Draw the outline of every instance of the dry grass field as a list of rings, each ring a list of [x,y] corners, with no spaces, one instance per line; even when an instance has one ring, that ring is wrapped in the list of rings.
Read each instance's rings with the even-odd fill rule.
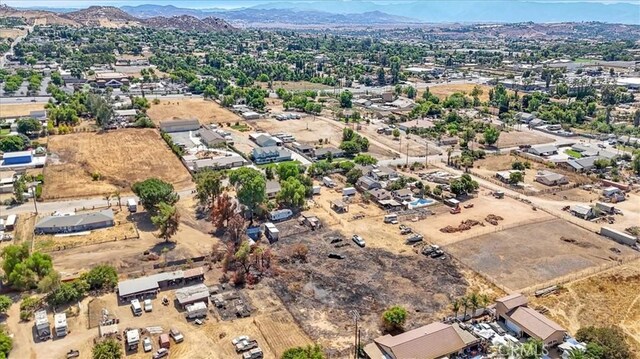
[[[14,39],[19,36],[26,34],[26,30],[14,28],[1,28],[0,31],[0,38],[7,38]]]
[[[635,350],[635,357],[640,354],[640,294],[637,290],[640,286],[640,265],[635,261],[593,276],[567,284],[557,293],[546,297],[534,299],[532,303],[549,308],[549,316],[573,333],[583,326],[601,326],[618,325],[628,336],[629,342]]]
[[[474,270],[492,279],[493,282],[514,290],[528,289],[533,286],[554,284],[580,274],[593,273],[597,270],[614,264],[620,259],[637,258],[637,253],[629,248],[608,240],[561,219],[554,219],[544,222],[524,225],[460,241],[445,247],[445,251],[451,252],[454,256]],[[617,254],[609,248],[619,250],[621,254]]]
[[[551,143],[555,141],[553,139],[548,137],[541,133],[536,133],[529,131],[512,131],[508,132],[501,132],[500,136],[496,144],[499,149],[517,147],[521,145],[536,145],[540,144]]]
[[[0,100],[0,117],[4,117],[21,116],[26,115],[28,116],[31,111],[38,111],[44,109],[44,103],[35,103],[13,104],[3,104]]]
[[[470,97],[472,91],[475,86],[479,86],[482,90],[482,93],[479,97],[480,101],[489,101],[489,90],[493,87],[485,85],[478,85],[474,83],[460,84],[445,84],[440,84],[430,85],[429,89],[431,93],[442,99],[449,96],[454,93],[459,92],[464,93]],[[422,96],[423,91],[422,90],[418,92],[418,97]]]
[[[44,171],[45,181],[43,192],[43,199],[53,199],[82,197],[111,194],[118,190],[125,194],[133,183],[152,177],[156,177],[172,183],[177,190],[187,188],[191,183],[191,176],[181,162],[169,149],[155,129],[123,129],[104,133],[80,133],[50,137],[49,148],[51,153]],[[102,179],[95,181],[91,178],[93,173],[99,173]]]
[[[152,104],[147,113],[154,123],[158,124],[160,121],[178,119],[189,119],[194,118],[199,120],[201,124],[220,123],[229,123],[233,124],[239,121],[244,121],[242,118],[213,101],[200,98],[194,98],[190,99],[171,99],[161,100],[159,104]]]

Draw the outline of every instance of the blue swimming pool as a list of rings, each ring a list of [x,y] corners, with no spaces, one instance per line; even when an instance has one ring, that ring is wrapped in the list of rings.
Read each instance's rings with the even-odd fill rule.
[[[408,203],[409,208],[418,208],[428,206],[433,204],[437,202],[436,201],[432,199],[418,199],[414,201]]]

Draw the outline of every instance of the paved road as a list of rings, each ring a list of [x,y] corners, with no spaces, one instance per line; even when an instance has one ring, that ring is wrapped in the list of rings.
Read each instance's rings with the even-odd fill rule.
[[[77,199],[57,201],[37,202],[38,213],[51,213],[55,211],[66,212],[71,212],[78,208],[89,208],[101,206],[105,206],[106,200],[102,197],[92,197],[94,198]],[[0,211],[3,215],[27,213],[35,212],[33,201],[30,201],[17,206],[0,206]],[[181,198],[185,198],[192,197],[195,187],[177,192]],[[129,198],[138,198],[135,196],[122,196],[122,201],[124,202]],[[112,198],[111,203],[115,202]]]
[[[39,96],[35,97],[0,97],[0,104],[20,104],[41,103],[47,103],[51,97],[47,96]]]
[[[17,37],[10,46],[10,47],[9,51],[4,54],[0,57],[0,68],[4,67],[7,60],[7,56],[12,55],[13,55],[14,51],[14,46],[15,46],[27,35],[23,35]],[[26,29],[29,32],[33,31],[33,26],[27,26]]]

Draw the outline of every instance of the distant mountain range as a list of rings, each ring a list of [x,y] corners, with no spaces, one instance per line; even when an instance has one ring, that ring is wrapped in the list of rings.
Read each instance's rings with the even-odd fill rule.
[[[78,26],[99,26],[108,27],[141,26],[163,29],[175,29],[189,31],[224,31],[236,29],[224,20],[213,16],[197,17],[188,15],[172,16],[156,16],[145,18],[139,18],[118,8],[109,6],[92,6],[85,9],[62,13],[40,10],[15,9],[4,5],[0,5],[0,17],[20,17],[32,22],[63,25]]]
[[[176,16],[187,15],[202,18],[213,15],[217,16],[235,24],[250,26],[254,24],[264,24],[325,25],[363,25],[386,24],[419,23],[419,20],[408,17],[388,14],[380,11],[360,12],[345,14],[339,14],[318,10],[286,9],[272,9],[250,8],[228,10],[216,9],[195,9],[181,8],[170,5],[164,6],[147,4],[136,6],[122,6],[122,10],[137,17],[146,18],[157,16]]]

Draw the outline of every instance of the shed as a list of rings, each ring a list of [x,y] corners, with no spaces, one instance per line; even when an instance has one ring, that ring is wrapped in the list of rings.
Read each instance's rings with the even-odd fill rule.
[[[269,242],[274,242],[278,240],[279,238],[279,231],[275,225],[272,223],[268,222],[264,224],[264,230],[265,236],[271,241]]]
[[[159,337],[159,344],[160,348],[164,348],[169,349],[170,347],[170,338],[169,334],[164,333],[166,334],[161,334]]]
[[[27,164],[32,162],[32,155],[31,151],[19,151],[15,152],[5,152],[3,156],[3,165],[10,165]]]
[[[173,120],[161,121],[159,125],[161,131],[169,133],[173,132],[177,132],[194,131],[200,129],[200,122],[196,119],[184,119],[180,120]]]
[[[333,209],[339,213],[345,213],[349,211],[349,208],[347,204],[346,204],[341,200],[334,200],[330,202],[332,210]]]
[[[203,284],[198,284],[191,286],[187,287],[176,290],[175,293],[176,300],[180,306],[184,309],[187,305],[192,304],[198,302],[204,302],[208,304],[209,291],[207,286]]]

